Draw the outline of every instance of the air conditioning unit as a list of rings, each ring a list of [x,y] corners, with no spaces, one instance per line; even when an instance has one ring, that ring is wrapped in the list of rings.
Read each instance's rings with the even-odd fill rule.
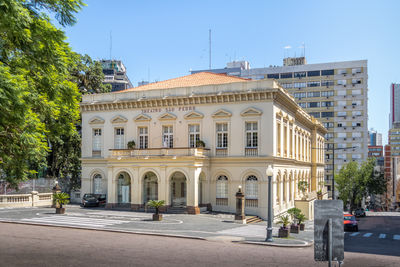
[[[355,108],[354,104],[353,106],[353,110]]]
[[[353,142],[355,139],[356,138],[353,138]]]
[[[355,128],[356,127],[352,127],[353,131]]]
[[[326,96],[327,99],[329,99],[329,96]]]
[[[355,119],[355,116],[351,117],[354,119]]]
[[[345,140],[347,140],[347,138],[342,138]]]
[[[342,107],[345,109],[346,109],[346,106]]]
[[[346,84],[342,85],[345,87],[346,87]]]
[[[345,160],[344,158],[344,162],[347,162],[346,158]]]
[[[346,130],[346,127],[344,127],[344,130]]]

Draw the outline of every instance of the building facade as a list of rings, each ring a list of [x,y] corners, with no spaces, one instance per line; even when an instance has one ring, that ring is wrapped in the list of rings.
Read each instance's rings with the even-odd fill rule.
[[[369,132],[369,141],[368,145],[371,146],[382,146],[382,134],[372,129]]]
[[[389,125],[389,129],[394,128],[393,124],[396,123],[400,123],[400,84],[392,83],[390,86],[390,106]]]
[[[107,193],[107,208],[122,207],[141,210],[150,199],[165,200],[167,208],[182,208],[195,215],[202,206],[216,211],[235,212],[235,194],[241,185],[246,196],[245,205],[246,213],[266,218],[268,199],[266,169],[269,164],[274,168],[273,200],[274,214],[278,215],[295,206],[301,208],[308,218],[313,218],[313,203],[320,189],[327,196],[323,186],[324,172],[324,150],[326,129],[316,120],[303,111],[288,93],[272,80],[257,81],[211,73],[199,73],[146,85],[115,93],[84,95],[81,105],[82,119],[82,193]],[[308,183],[302,193],[298,186],[300,180]]]
[[[133,87],[127,75],[125,66],[124,65],[121,60],[101,60],[101,61],[103,72],[105,76],[103,83],[104,84],[110,84],[112,87],[112,92],[117,91],[125,90]]]
[[[329,191],[332,179],[334,164],[336,171],[349,161],[356,161],[360,163],[367,159],[368,153],[368,88],[367,60],[337,62],[316,64],[307,64],[305,57],[284,59],[283,66],[273,66],[266,68],[241,68],[238,76],[237,70],[228,68],[218,70],[222,73],[258,80],[263,79],[275,79],[292,95],[300,106],[311,115],[321,121],[328,130],[326,137],[326,182]],[[333,148],[337,149],[334,161],[332,150]]]

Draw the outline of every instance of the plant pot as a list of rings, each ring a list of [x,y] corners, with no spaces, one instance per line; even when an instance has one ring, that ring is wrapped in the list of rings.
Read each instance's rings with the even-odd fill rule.
[[[282,226],[279,230],[278,235],[279,238],[285,238],[289,237],[289,230],[290,232],[289,228],[282,228]]]
[[[162,219],[162,214],[153,214],[153,221],[161,221]]]
[[[297,235],[300,231],[300,225],[298,225],[292,224],[290,228],[290,233],[297,233]]]
[[[303,231],[305,230],[305,224],[300,224],[299,227],[300,225],[300,230]]]
[[[323,195],[321,194],[317,194],[317,198],[318,200],[322,200],[323,199]]]
[[[56,214],[64,214],[65,212],[65,208],[56,208]]]

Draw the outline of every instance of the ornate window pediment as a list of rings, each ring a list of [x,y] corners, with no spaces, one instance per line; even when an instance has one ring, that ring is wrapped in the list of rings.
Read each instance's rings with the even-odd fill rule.
[[[89,120],[89,124],[104,124],[105,120],[103,118],[96,116],[94,117]]]
[[[216,118],[227,117],[231,117],[232,115],[232,113],[228,111],[223,109],[220,109],[218,110],[212,114],[212,117],[218,117]]]
[[[151,117],[145,114],[140,114],[134,118],[134,121],[138,122],[145,121],[150,121],[151,119]]]
[[[177,116],[171,113],[167,112],[163,114],[159,117],[159,120],[176,120]]]
[[[121,115],[118,115],[116,116],[111,119],[111,123],[126,123],[128,121],[126,117],[125,119],[125,117]]]
[[[185,115],[184,116],[185,119],[201,119],[205,116],[204,115],[200,113],[195,111],[192,111],[190,112]]]
[[[241,112],[241,116],[260,116],[262,115],[262,111],[258,109],[251,107],[249,108],[248,108]]]

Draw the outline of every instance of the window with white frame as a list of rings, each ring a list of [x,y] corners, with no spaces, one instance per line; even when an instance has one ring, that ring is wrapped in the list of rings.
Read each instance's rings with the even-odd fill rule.
[[[102,181],[101,177],[102,178],[100,174],[96,174],[95,176],[94,174],[93,181],[93,193],[96,194],[101,194],[102,192]]]
[[[124,128],[115,128],[115,133],[114,148],[117,149],[123,149],[124,147],[125,140],[124,139]]]
[[[163,135],[163,147],[168,148],[173,148],[173,126],[164,126],[162,127]]]
[[[227,148],[228,146],[228,124],[226,123],[218,123],[216,124],[217,136],[217,148]]]
[[[192,124],[188,126],[189,134],[189,147],[193,148],[196,147],[196,142],[199,141],[200,141],[200,125],[198,124]]]
[[[139,148],[142,149],[147,149],[148,147],[148,127],[144,126],[146,127],[138,127],[139,137]]]
[[[245,188],[245,195],[246,199],[257,199],[258,197],[258,184],[257,177],[253,175],[251,175],[246,179]]]
[[[100,129],[93,129],[92,147],[92,150],[95,151],[101,151],[102,145],[101,140],[102,130]]]
[[[225,175],[221,175],[217,178],[216,185],[216,198],[228,198],[228,179]]]
[[[246,147],[249,148],[257,148],[258,146],[258,126],[257,122],[247,122],[245,123],[246,131]]]

